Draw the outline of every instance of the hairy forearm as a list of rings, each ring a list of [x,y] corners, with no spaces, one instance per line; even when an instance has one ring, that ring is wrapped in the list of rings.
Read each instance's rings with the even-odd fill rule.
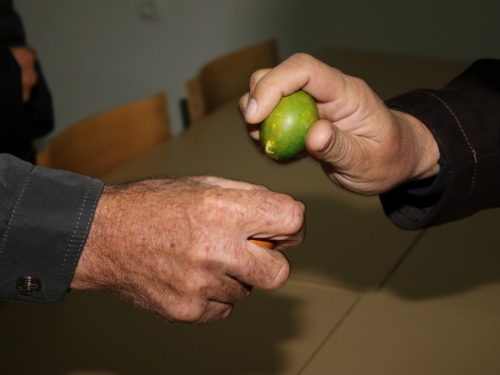
[[[149,248],[155,247],[150,242],[156,239],[155,230],[160,228],[168,228],[173,231],[173,225],[168,224],[169,218],[165,215],[161,218],[150,215],[156,208],[168,202],[158,202],[158,197],[150,193],[154,190],[159,189],[167,190],[169,179],[147,180],[139,182],[105,186],[96,210],[95,216],[71,286],[75,289],[91,289],[98,290],[102,289],[111,291],[124,282],[127,273],[127,269],[133,267],[133,263],[139,261],[134,257],[140,257]],[[162,224],[158,223],[158,219],[163,220]],[[174,214],[172,209],[169,214]],[[140,201],[140,206],[136,203]]]

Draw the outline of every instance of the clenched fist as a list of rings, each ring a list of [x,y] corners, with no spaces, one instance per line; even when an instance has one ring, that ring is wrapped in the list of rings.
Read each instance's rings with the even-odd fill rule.
[[[308,154],[319,162],[330,179],[342,187],[355,192],[369,195],[380,194],[406,182],[436,175],[439,170],[439,151],[436,141],[426,126],[416,118],[406,113],[390,110],[362,79],[346,75],[308,55],[296,54],[273,69],[260,70],[254,73],[250,80],[250,91],[240,99],[240,107],[248,124],[250,135],[255,139],[259,138],[258,124],[264,120],[277,105],[282,97],[301,89],[310,94],[317,102],[320,120],[314,124],[308,132],[306,139],[306,147]]]
[[[106,187],[98,205],[88,239],[77,267],[71,287],[75,289],[107,290],[116,294],[135,305],[171,322],[203,323],[228,317],[234,303],[248,298],[252,286],[272,290],[280,288],[286,281],[290,271],[288,262],[281,251],[301,244],[304,234],[304,205],[288,196],[270,191],[266,187],[212,177],[190,177],[174,179],[155,179]],[[251,238],[272,240],[276,245],[273,251],[250,242]]]

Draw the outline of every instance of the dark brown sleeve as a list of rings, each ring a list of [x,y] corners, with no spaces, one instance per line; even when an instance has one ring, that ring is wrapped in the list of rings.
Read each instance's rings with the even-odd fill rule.
[[[386,214],[396,225],[404,229],[413,230],[442,224],[469,216],[483,209],[500,206],[500,60],[484,59],[475,62],[463,73],[440,90],[417,90],[390,99],[386,103],[389,107],[407,112],[421,120],[430,129],[440,147],[442,171],[438,177],[442,187],[438,192],[432,187],[435,179],[401,186],[380,196]]]

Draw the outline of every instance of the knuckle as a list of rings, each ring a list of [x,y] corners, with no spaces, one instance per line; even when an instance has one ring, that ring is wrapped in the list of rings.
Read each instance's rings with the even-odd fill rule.
[[[227,318],[228,318],[232,311],[233,306],[231,305],[226,305],[226,308],[222,310],[220,316],[218,320],[223,320]]]
[[[367,88],[369,87],[365,80],[362,80],[364,79],[358,77],[350,76],[350,78],[354,84],[361,88]]]
[[[357,103],[356,105],[360,107],[370,99],[374,97],[373,91],[367,82],[361,78],[349,76],[347,79],[349,80],[349,83],[352,87],[351,92],[357,100],[353,103]]]
[[[253,88],[259,81],[269,70],[270,69],[259,69],[252,74],[250,78],[250,87]]]
[[[288,197],[288,202],[289,212],[287,216],[288,219],[286,223],[287,231],[290,233],[294,233],[298,232],[302,228],[304,220],[305,214],[305,206],[296,201],[292,197]]]
[[[217,307],[214,311],[209,314],[208,314],[201,319],[193,323],[199,325],[222,320],[226,319],[230,314],[232,311],[232,307],[234,306],[227,304],[221,304],[221,305]]]
[[[205,307],[203,303],[197,303],[189,302],[184,304],[180,304],[174,308],[172,315],[173,319],[177,322],[186,323],[195,323],[201,320],[203,316],[205,311]]]
[[[222,195],[222,190],[219,188],[214,188],[206,191],[200,198],[199,208],[207,219],[218,219],[221,213],[225,212],[227,210],[227,206],[226,197]]]
[[[231,300],[234,302],[241,302],[245,300],[250,296],[251,292],[252,291],[248,289],[241,285],[239,289],[233,294]]]
[[[294,54],[289,58],[289,62],[301,65],[309,66],[316,63],[316,59],[312,56],[308,54],[300,52]]]
[[[252,190],[253,190],[257,193],[268,192],[270,191],[269,188],[264,185],[260,184],[252,184]]]

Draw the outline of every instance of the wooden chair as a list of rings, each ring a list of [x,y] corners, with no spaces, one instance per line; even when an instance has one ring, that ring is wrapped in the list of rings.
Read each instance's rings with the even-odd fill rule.
[[[61,132],[50,144],[45,150],[37,155],[37,164],[51,168],[62,169],[97,178],[102,177],[118,166],[144,153],[165,140],[171,135],[166,96],[163,92],[153,96],[137,101],[129,103],[101,113],[84,120]]]
[[[277,65],[279,60],[276,40],[270,40],[265,42],[242,49],[216,59],[204,66],[196,77],[188,81],[186,86],[190,123],[195,123],[225,103],[244,94],[248,90],[250,76],[254,71],[264,68],[271,68]]]

